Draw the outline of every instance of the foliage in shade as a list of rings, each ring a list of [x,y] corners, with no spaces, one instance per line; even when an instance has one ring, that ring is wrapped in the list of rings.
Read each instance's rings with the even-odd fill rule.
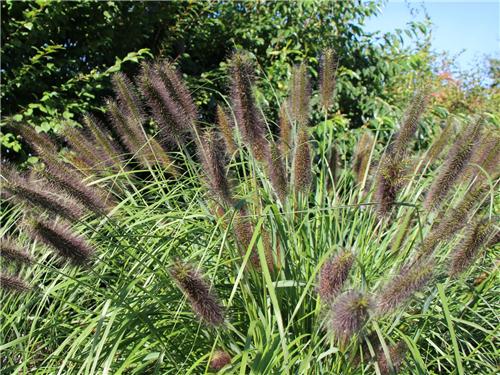
[[[306,126],[309,120],[310,112],[309,106],[311,95],[311,88],[307,65],[302,63],[293,68],[290,86],[289,102],[288,106],[292,116],[299,126]]]
[[[301,128],[298,133],[295,148],[294,162],[293,166],[294,186],[297,191],[307,191],[310,187],[312,180],[311,149],[310,149],[308,132],[306,128]]]
[[[201,136],[200,144],[198,148],[205,176],[211,191],[212,195],[230,207],[234,200],[232,194],[231,187],[227,175],[224,148],[224,146],[218,135],[212,130],[208,130]]]
[[[350,290],[340,295],[331,306],[331,310],[330,327],[335,337],[342,343],[346,343],[350,341],[354,335],[360,332],[369,318],[369,312],[372,307],[372,302],[370,297],[356,290]]]
[[[485,243],[486,243],[491,232],[491,222],[484,220],[478,220],[468,229],[464,238],[456,248],[451,255],[451,263],[449,272],[451,276],[456,276],[467,270],[477,257],[479,252]]]
[[[376,298],[376,310],[378,314],[386,314],[391,312],[400,307],[417,292],[423,289],[431,279],[433,275],[433,265],[429,260],[427,263],[423,262],[411,266],[403,268],[386,283],[379,291]]]
[[[322,300],[329,302],[333,300],[338,295],[347,279],[355,258],[350,250],[344,250],[332,258],[327,260],[322,267],[318,279],[317,291]]]
[[[218,351],[215,351],[210,362],[210,368],[215,371],[219,371],[220,370],[227,365],[231,363],[231,357],[226,351],[220,350],[216,350]]]
[[[31,288],[26,282],[17,276],[0,273],[0,288],[8,292],[21,293],[28,292]]]
[[[82,266],[89,264],[93,256],[95,251],[87,242],[84,237],[74,234],[68,226],[62,223],[52,222],[44,220],[34,220],[28,223],[30,233],[33,238],[56,250],[58,255],[66,260],[70,261],[73,265]]]
[[[424,207],[428,210],[436,210],[442,203],[463,172],[466,166],[469,161],[479,136],[483,121],[484,119],[480,118],[466,127],[459,136],[459,138],[451,149],[445,162],[440,169],[438,175],[434,180],[425,198]]]
[[[200,273],[188,264],[178,261],[169,270],[170,274],[187,298],[193,310],[197,315],[201,319],[208,324],[215,327],[220,326],[224,323],[224,310],[213,290],[209,284],[204,280]]]
[[[334,50],[330,48],[326,48],[321,55],[319,71],[320,80],[319,81],[319,91],[321,104],[323,109],[327,110],[330,106],[332,102],[336,84],[336,77],[335,77],[338,66],[337,56],[335,54]]]
[[[30,264],[33,262],[33,257],[26,251],[23,248],[20,244],[9,237],[5,237],[0,240],[0,256],[4,258],[9,261]]]
[[[260,111],[255,102],[253,93],[254,75],[254,68],[250,60],[249,56],[242,53],[235,53],[232,58],[231,63],[231,92],[232,106],[235,116],[238,128],[245,144],[251,149],[256,159],[261,161],[265,161],[269,152],[268,147],[268,143],[265,137],[265,125]]]

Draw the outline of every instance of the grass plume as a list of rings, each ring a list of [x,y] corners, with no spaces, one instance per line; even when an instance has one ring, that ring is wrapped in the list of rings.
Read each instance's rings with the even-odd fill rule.
[[[336,73],[338,66],[337,56],[332,48],[326,48],[323,52],[320,60],[319,75],[320,78],[319,85],[320,102],[324,110],[327,110],[331,105],[336,84]]]
[[[231,89],[232,107],[235,114],[237,124],[244,142],[252,151],[256,159],[265,162],[269,151],[268,143],[265,137],[266,129],[262,116],[258,108],[253,95],[254,74],[254,69],[249,57],[242,53],[237,53],[233,55],[231,62]]]
[[[424,207],[428,210],[435,210],[440,206],[464,170],[471,157],[474,146],[478,139],[482,125],[483,119],[479,118],[463,130],[458,139],[451,149],[445,162],[440,169],[439,173],[433,182],[426,196],[424,203]]]
[[[34,220],[29,223],[29,230],[33,238],[34,238],[57,251],[58,255],[66,260],[70,261],[73,265],[82,266],[89,264],[94,253],[94,249],[90,246],[82,236],[74,234],[68,226],[61,223],[51,222],[44,220]]]
[[[215,327],[220,326],[224,323],[224,311],[217,297],[209,284],[203,278],[199,272],[187,264],[177,261],[169,270],[170,274],[186,297],[190,303],[191,307],[198,317],[208,324]]]

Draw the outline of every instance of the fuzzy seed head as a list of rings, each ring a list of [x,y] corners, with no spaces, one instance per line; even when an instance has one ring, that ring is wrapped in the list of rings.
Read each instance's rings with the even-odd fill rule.
[[[231,363],[231,357],[227,352],[220,350],[219,350],[214,353],[212,358],[210,362],[210,368],[214,371],[218,371],[220,370],[227,365]]]
[[[312,180],[311,152],[309,144],[309,137],[306,129],[302,127],[299,131],[295,148],[294,163],[294,183],[296,191],[307,191],[310,187]]]
[[[374,146],[374,139],[369,131],[365,131],[358,142],[355,149],[353,163],[353,170],[356,176],[356,180],[358,184],[361,184],[365,179],[368,173],[369,165],[370,155]]]
[[[292,77],[290,87],[289,106],[292,116],[299,125],[303,126],[307,125],[309,118],[309,105],[311,94],[311,90],[309,77],[306,65],[303,63],[294,67],[292,73]]]
[[[406,169],[406,161],[396,157],[389,148],[384,154],[380,162],[376,178],[376,187],[375,196],[378,204],[377,209],[379,216],[386,216],[390,214],[396,200],[398,192],[400,191],[405,181]]]
[[[32,256],[21,247],[20,244],[8,237],[6,237],[0,240],[0,256],[5,259],[9,261],[28,264],[31,264],[33,260]]]
[[[218,135],[213,130],[207,130],[201,138],[199,150],[201,159],[207,182],[212,193],[216,197],[226,204],[232,206],[234,198],[233,200],[230,184],[226,175],[226,167],[224,147]]]
[[[282,203],[284,203],[286,199],[287,191],[287,175],[282,155],[279,150],[279,149],[274,142],[271,145],[271,151],[269,157],[268,164],[268,168],[271,184],[276,194]]]
[[[178,261],[170,269],[170,274],[177,284],[188,300],[193,310],[201,320],[210,325],[215,327],[220,326],[224,323],[224,313],[223,308],[214,292],[209,285],[203,278],[200,273],[189,265]]]
[[[253,66],[248,56],[241,53],[237,53],[233,55],[231,63],[231,87],[232,107],[234,111],[238,128],[246,145],[250,147],[256,159],[265,162],[268,154],[268,143],[265,137],[265,126],[260,112],[255,102],[252,89],[254,82]]]
[[[430,263],[415,265],[401,269],[398,274],[392,277],[382,288],[377,297],[376,304],[376,309],[378,314],[387,314],[399,307],[409,299],[417,292],[423,289],[431,279],[433,274],[433,268]]]
[[[435,210],[440,206],[463,172],[471,157],[474,145],[477,142],[482,124],[482,117],[472,124],[467,126],[451,149],[445,162],[440,169],[439,173],[433,182],[425,198],[424,207],[428,210]]]
[[[337,339],[342,343],[347,343],[355,334],[359,333],[365,324],[369,317],[369,313],[372,303],[370,297],[356,290],[352,290],[344,293],[336,299],[331,308],[331,315],[330,328]]]
[[[320,271],[317,290],[322,300],[326,302],[331,302],[338,295],[347,279],[354,261],[354,256],[350,251],[346,250],[341,252],[334,257],[326,261],[323,265]]]
[[[248,250],[254,233],[254,225],[253,225],[250,217],[245,209],[240,209],[235,215],[234,219],[233,224],[234,233],[242,254],[244,256]],[[258,252],[255,246],[251,249],[250,262],[255,269],[260,269],[260,262]]]
[[[408,152],[410,143],[417,129],[420,119],[424,112],[428,102],[429,94],[428,96],[429,87],[426,86],[415,94],[406,112],[400,127],[399,131],[396,135],[393,144],[393,153],[398,157],[403,157]]]
[[[42,181],[29,180],[21,176],[11,167],[3,166],[2,173],[7,180],[2,187],[5,193],[11,196],[20,203],[26,203],[33,207],[47,211],[53,215],[63,217],[71,221],[78,221],[85,213],[83,207],[76,202],[60,194],[57,195],[53,193],[51,187]]]
[[[450,119],[446,124],[444,128],[439,135],[434,141],[427,152],[425,157],[426,159],[426,164],[431,163],[438,159],[447,147],[453,137],[455,130],[456,124],[456,120]]]
[[[287,111],[287,106],[286,102],[281,105],[279,113],[279,123],[280,139],[281,151],[284,156],[288,156],[289,153],[292,147],[291,132],[292,134],[292,125],[289,118]]]
[[[232,156],[238,149],[233,134],[233,126],[229,117],[225,110],[219,105],[217,105],[217,121],[219,129],[224,139],[227,151]]]
[[[464,238],[453,252],[451,256],[450,276],[456,276],[466,271],[476,259],[481,249],[488,239],[491,232],[491,222],[484,220],[477,220],[467,232]]]
[[[337,56],[335,54],[334,49],[328,48],[324,50],[320,60],[320,65],[319,72],[320,80],[319,85],[320,101],[322,106],[325,110],[329,108],[331,104],[333,95],[335,89],[336,83],[336,73],[338,66]]]
[[[18,277],[13,275],[9,275],[1,273],[0,276],[0,288],[7,292],[16,293],[21,293],[28,292],[31,288],[25,281]]]
[[[87,243],[83,237],[73,233],[67,225],[59,223],[50,223],[44,220],[35,220],[29,227],[32,237],[57,251],[57,254],[66,260],[70,261],[73,265],[82,266],[89,264],[94,253],[94,249]]]

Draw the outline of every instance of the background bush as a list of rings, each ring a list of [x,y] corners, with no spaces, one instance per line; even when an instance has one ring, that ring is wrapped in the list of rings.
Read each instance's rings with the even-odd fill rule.
[[[377,2],[335,2],[311,1],[298,3],[278,2],[199,1],[195,2],[68,2],[39,0],[35,2],[2,1],[2,126],[2,146],[12,158],[11,151],[20,152],[21,146],[14,136],[16,123],[27,122],[44,132],[60,129],[62,123],[78,121],[82,113],[88,111],[102,111],[102,98],[111,94],[110,75],[115,72],[135,73],[141,60],[167,56],[175,60],[182,69],[205,118],[212,119],[217,92],[225,91],[227,85],[224,62],[234,49],[242,48],[258,56],[259,68],[265,75],[269,84],[261,87],[262,93],[259,98],[267,111],[283,97],[291,65],[307,59],[314,67],[321,49],[326,46],[333,47],[340,62],[338,90],[338,110],[349,119],[349,126],[359,127],[387,103],[397,103],[401,98],[395,95],[394,84],[401,81],[403,75],[426,66],[425,55],[412,55],[411,50],[403,45],[403,31],[394,34],[372,35],[363,29],[363,21],[377,10]],[[428,30],[424,24],[411,24],[404,34],[424,40]]]

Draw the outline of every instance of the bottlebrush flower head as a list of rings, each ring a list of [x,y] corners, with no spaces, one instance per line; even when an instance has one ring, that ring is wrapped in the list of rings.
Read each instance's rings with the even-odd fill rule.
[[[287,193],[287,175],[282,155],[274,142],[271,142],[271,151],[269,155],[269,160],[267,164],[271,184],[276,194],[282,203],[284,203],[286,199]]]
[[[398,133],[394,137],[392,151],[396,157],[403,157],[408,152],[411,141],[417,129],[421,117],[425,111],[429,97],[428,93],[429,91],[429,86],[424,86],[422,89],[416,92],[405,114]]]
[[[334,49],[328,48],[323,51],[320,61],[319,74],[320,78],[319,87],[320,99],[322,107],[326,110],[330,107],[335,89],[336,83],[336,74],[338,66],[337,56],[335,54]]]
[[[451,264],[449,272],[451,276],[456,276],[466,271],[475,260],[484,244],[487,242],[491,232],[491,222],[483,219],[484,220],[477,220],[467,232],[464,238],[453,252],[451,255]]]
[[[220,370],[227,365],[231,363],[231,356],[225,351],[219,350],[215,352],[214,353],[210,362],[210,368],[214,371],[218,371]]]
[[[390,214],[396,200],[398,192],[400,191],[404,183],[406,172],[406,160],[396,157],[390,149],[387,149],[380,161],[376,177],[376,184],[375,197],[377,204],[377,211],[380,216],[386,216]]]
[[[213,195],[229,206],[233,204],[234,199],[233,198],[230,184],[227,176],[224,147],[218,135],[212,130],[207,130],[201,137],[199,148],[199,152],[207,182]]]
[[[233,129],[233,125],[226,111],[221,105],[217,105],[217,121],[218,127],[224,139],[227,151],[232,156],[238,149],[234,138]]]
[[[231,63],[231,89],[232,107],[234,111],[238,128],[246,145],[250,147],[256,159],[262,161],[266,161],[268,153],[268,143],[265,137],[266,129],[262,116],[255,102],[254,96],[252,91],[254,82],[254,69],[249,57],[242,53],[235,53],[232,58]]]
[[[4,258],[9,261],[23,263],[27,264],[31,264],[33,260],[32,256],[26,251],[23,248],[19,243],[8,237],[5,237],[0,240],[0,256]]]
[[[433,266],[430,265],[430,261],[426,262],[427,263],[414,264],[410,267],[405,267],[400,270],[398,274],[392,277],[381,289],[376,298],[376,311],[380,314],[386,314],[391,312],[402,305],[416,293],[424,288],[431,279],[433,274]]]
[[[369,296],[355,290],[350,290],[340,295],[334,302],[331,307],[331,311],[330,328],[337,339],[342,343],[347,343],[353,336],[361,331],[369,317],[369,312],[372,306],[372,302]]]
[[[442,203],[455,184],[467,165],[479,136],[483,121],[484,119],[480,118],[474,122],[463,130],[457,141],[451,149],[445,162],[440,169],[438,175],[433,182],[426,196],[424,203],[424,207],[428,210],[436,210]]]
[[[217,297],[211,287],[203,278],[200,273],[187,264],[178,260],[170,269],[170,274],[187,298],[193,310],[200,319],[212,326],[221,326],[224,322],[224,311]]]
[[[77,221],[84,215],[85,211],[78,203],[61,194],[55,194],[49,185],[40,180],[29,180],[25,177],[20,175],[11,167],[6,165],[2,167],[2,173],[7,180],[2,185],[4,192],[11,196],[20,203],[26,203],[39,209],[48,211],[53,215],[58,215],[72,221]]]
[[[302,63],[293,68],[290,86],[289,107],[293,119],[301,126],[307,125],[309,118],[309,104],[311,96],[311,89],[309,77],[306,64]]]
[[[106,156],[103,161],[104,165],[111,167],[116,167],[122,162],[121,157],[122,152],[120,147],[112,138],[108,131],[106,131],[104,125],[94,116],[90,114],[86,114],[83,118],[83,121],[86,126],[92,133],[95,145],[101,150],[101,154]]]
[[[82,266],[89,264],[94,253],[94,249],[88,244],[82,236],[74,234],[68,226],[64,224],[42,220],[32,220],[28,225],[29,231],[34,238],[57,251],[58,255],[75,265]]]
[[[293,167],[294,177],[294,183],[296,191],[307,191],[310,187],[312,180],[312,176],[311,153],[309,142],[309,137],[307,131],[308,130],[302,127],[299,131],[295,148],[294,163]]]
[[[113,87],[119,106],[123,112],[124,116],[128,117],[134,125],[132,126],[141,127],[145,120],[145,114],[142,107],[142,104],[137,94],[135,86],[132,83],[124,73],[118,72],[113,75],[112,80]]]
[[[159,126],[160,132],[164,140],[168,142],[184,142],[185,138],[187,134],[193,132],[194,126],[197,119],[197,111],[188,89],[184,84],[179,74],[169,62],[162,61],[155,64],[143,64],[141,74],[139,80],[139,86],[146,100],[148,105],[151,109],[154,117]]]
[[[156,70],[160,79],[178,106],[182,109],[184,120],[183,126],[187,129],[193,127],[198,117],[197,109],[195,105],[190,92],[183,80],[180,74],[174,66],[174,65],[167,61],[162,61],[155,65]]]
[[[280,143],[281,149],[281,153],[286,157],[289,153],[292,148],[292,138],[291,140],[292,126],[288,113],[287,104],[285,101],[280,107],[279,116]]]
[[[354,261],[354,255],[348,250],[342,251],[334,257],[326,261],[321,268],[318,281],[317,291],[323,301],[331,301],[338,295],[346,281]]]
[[[22,293],[27,292],[31,289],[29,285],[23,280],[17,276],[0,273],[0,288],[8,292],[17,293]]]
[[[466,225],[475,207],[477,207],[479,202],[484,198],[489,189],[488,183],[481,183],[473,184],[465,194],[460,202],[454,207],[450,209],[436,225],[431,232],[432,234],[441,240],[445,240],[451,238],[455,233]]]

